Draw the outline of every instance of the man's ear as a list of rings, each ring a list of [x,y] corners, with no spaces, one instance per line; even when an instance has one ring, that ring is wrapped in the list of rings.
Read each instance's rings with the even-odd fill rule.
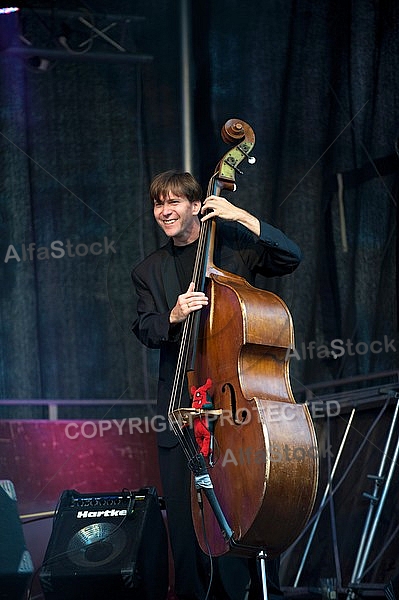
[[[201,206],[202,204],[200,200],[196,200],[192,202],[192,206],[193,212],[194,215],[198,215],[201,209]]]

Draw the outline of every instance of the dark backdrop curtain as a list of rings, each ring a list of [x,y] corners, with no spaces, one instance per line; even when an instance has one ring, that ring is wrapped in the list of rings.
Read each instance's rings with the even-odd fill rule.
[[[237,115],[255,128],[257,164],[245,166],[233,200],[285,230],[302,247],[305,260],[293,276],[265,284],[285,298],[294,316],[297,350],[290,363],[296,387],[326,379],[396,369],[396,207],[398,111],[398,8],[396,3],[367,1],[314,3],[305,1],[248,3],[231,0],[192,4],[193,96],[195,103],[195,173],[205,186],[225,148],[219,133],[223,122]],[[148,183],[155,172],[181,166],[180,22],[178,1],[136,3],[134,11],[146,20],[130,24],[124,41],[130,50],[153,56],[147,63],[85,62],[84,57],[71,55],[68,61],[52,61],[46,70],[35,69],[30,62],[1,55],[1,221],[2,335],[0,381],[2,398],[154,398],[157,355],[143,349],[129,332],[135,304],[129,277],[130,268],[162,241],[155,229],[147,196]],[[29,12],[24,21],[33,44],[52,45],[46,32]],[[342,339],[344,351],[335,359],[322,348]],[[338,173],[343,175],[342,212],[338,200]],[[131,3],[121,2],[111,12],[129,13]],[[97,2],[97,11],[110,12],[105,2]],[[307,349],[309,343],[320,349],[318,357]],[[104,41],[92,50],[110,50]]]
[[[201,44],[202,30],[206,30],[206,46],[198,55],[198,135],[201,140],[203,105],[215,139],[219,125],[229,116],[239,116],[252,124],[257,135],[256,149],[257,165],[247,169],[237,193],[241,203],[281,227],[299,243],[304,253],[304,261],[293,277],[273,282],[273,286],[287,301],[294,315],[298,353],[291,360],[292,374],[304,383],[394,368],[397,364],[396,345],[387,343],[397,337],[395,272],[396,210],[395,185],[398,165],[395,150],[398,132],[398,78],[395,65],[398,54],[398,5],[391,2],[362,2],[284,2],[250,3],[244,8],[240,2],[222,3],[202,3],[194,8],[202,25],[197,42]],[[303,350],[311,342],[329,347],[332,340],[342,340],[345,353],[336,359],[326,356],[325,348],[320,348],[320,359]],[[343,196],[344,222],[340,218],[337,173],[343,173]],[[372,349],[384,349],[378,353],[369,351],[372,340],[382,341]],[[202,161],[204,174],[210,171],[210,160]],[[378,159],[390,157],[389,167],[384,171],[385,162],[378,164]],[[342,237],[346,231],[346,248]]]
[[[5,56],[1,57],[1,219],[2,227],[1,246],[2,310],[1,393],[2,398],[33,399],[81,399],[154,398],[156,356],[148,356],[129,331],[135,309],[129,270],[160,242],[152,222],[152,214],[147,191],[150,177],[161,168],[180,166],[179,90],[179,51],[176,12],[169,3],[163,3],[141,32],[140,22],[129,25],[125,42],[130,52],[150,57],[149,61],[120,63],[117,51],[112,61],[88,61],[83,53],[69,55],[69,60],[51,60],[46,69],[38,68],[34,61]],[[24,33],[36,47],[54,48],[42,23],[50,20],[48,15],[24,11]],[[32,411],[2,408],[3,415],[41,416],[42,409]],[[99,42],[93,52],[111,53],[112,46]],[[166,36],[163,28],[176,30],[173,38]],[[99,5],[98,11],[107,13],[107,7]],[[111,34],[119,41],[118,28]],[[119,7],[130,15],[129,6]],[[7,29],[11,20],[0,24]]]

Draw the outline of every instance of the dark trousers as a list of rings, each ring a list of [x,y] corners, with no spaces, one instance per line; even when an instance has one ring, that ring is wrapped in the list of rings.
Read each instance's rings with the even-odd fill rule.
[[[159,460],[163,491],[167,513],[169,535],[173,556],[175,575],[175,592],[180,600],[204,600],[211,577],[211,559],[213,568],[212,591],[208,599],[223,600],[244,600],[249,588],[250,592],[248,598],[252,600],[259,600],[263,597],[259,574],[259,567],[256,563],[256,559],[249,559],[227,555],[212,559],[203,553],[199,546],[192,521],[191,510],[191,473],[188,467],[186,458],[180,445],[169,448],[159,447]],[[268,561],[266,566],[269,594],[279,594],[278,561]]]

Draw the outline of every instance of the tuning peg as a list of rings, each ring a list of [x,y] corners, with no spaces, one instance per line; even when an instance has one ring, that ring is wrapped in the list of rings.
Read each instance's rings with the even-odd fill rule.
[[[255,164],[256,160],[256,158],[252,156],[249,155],[248,149],[251,149],[251,147],[249,147],[245,144],[240,144],[239,147],[241,151],[247,158],[248,163],[251,164]]]

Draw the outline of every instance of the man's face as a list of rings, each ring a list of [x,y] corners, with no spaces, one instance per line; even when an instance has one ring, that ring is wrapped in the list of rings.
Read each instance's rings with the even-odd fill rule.
[[[175,245],[185,245],[196,240],[199,232],[199,222],[197,216],[201,207],[201,201],[190,202],[187,198],[178,196],[170,191],[167,195],[154,202],[154,217],[159,225],[168,237],[173,237]]]

